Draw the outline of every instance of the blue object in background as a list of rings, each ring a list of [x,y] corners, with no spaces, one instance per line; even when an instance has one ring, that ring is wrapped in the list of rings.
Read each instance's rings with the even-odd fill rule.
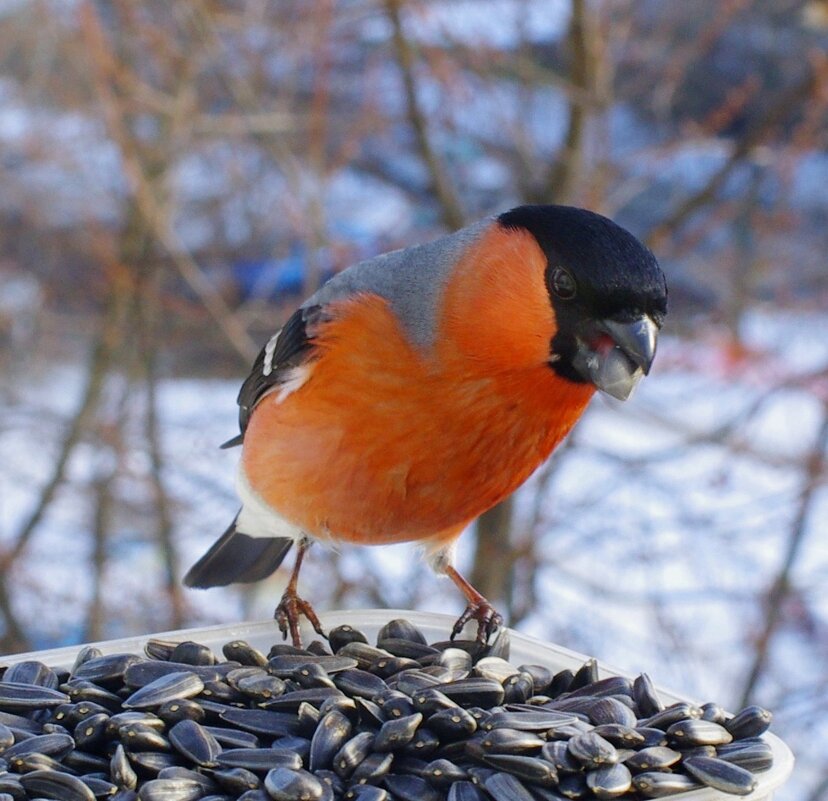
[[[303,293],[308,259],[308,249],[303,243],[295,243],[286,257],[278,258],[244,259],[232,263],[230,269],[233,282],[242,301],[254,299],[263,300],[272,300],[287,296],[299,295]],[[324,250],[319,252],[317,257],[321,264],[321,280],[327,280],[333,273],[329,254]]]

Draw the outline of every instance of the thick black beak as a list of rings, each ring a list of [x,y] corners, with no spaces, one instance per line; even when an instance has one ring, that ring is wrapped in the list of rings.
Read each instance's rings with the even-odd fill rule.
[[[658,328],[648,315],[629,323],[621,323],[610,320],[603,321],[601,325],[629,359],[640,368],[645,376],[649,373],[655,354],[656,349]]]
[[[573,364],[580,373],[600,390],[620,400],[627,400],[640,378],[649,372],[655,355],[658,328],[649,316],[645,315],[630,322],[604,320],[592,324],[591,333],[580,340]],[[601,333],[613,343],[599,340]]]

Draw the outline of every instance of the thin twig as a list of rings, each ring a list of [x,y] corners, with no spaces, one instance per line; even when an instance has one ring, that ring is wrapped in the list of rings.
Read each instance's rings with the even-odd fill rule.
[[[736,142],[730,155],[723,165],[717,170],[704,187],[688,197],[664,219],[653,228],[647,237],[648,244],[655,249],[659,249],[664,241],[685,223],[689,217],[715,199],[734,169],[747,159],[774,129],[800,109],[806,98],[818,88],[818,70],[812,69],[794,87],[781,93],[769,107],[763,118],[747,129],[744,135]]]
[[[792,575],[809,527],[811,512],[817,497],[817,491],[821,486],[821,479],[825,464],[828,445],[828,406],[825,406],[822,424],[813,448],[805,464],[805,478],[796,515],[792,526],[788,543],[779,571],[768,591],[763,605],[765,612],[765,625],[756,640],[753,661],[741,695],[741,707],[746,706],[751,700],[754,691],[763,674],[768,661],[771,643],[781,621],[784,604],[792,589]]]
[[[0,573],[5,574],[27,546],[64,480],[67,464],[92,414],[97,406],[118,336],[121,305],[116,294],[110,299],[96,344],[93,349],[87,373],[87,383],[77,409],[72,417],[58,453],[53,462],[52,473],[40,492],[37,503],[19,530],[12,543],[0,556]]]
[[[140,297],[142,302],[138,308],[142,365],[146,396],[145,421],[146,440],[151,462],[151,481],[154,498],[153,508],[156,521],[156,533],[164,565],[165,590],[170,601],[170,626],[176,630],[184,624],[186,617],[185,603],[179,578],[179,560],[174,541],[170,500],[164,482],[164,457],[161,442],[161,428],[158,415],[157,370],[158,344],[156,334],[159,325],[156,291],[159,275],[157,271],[152,277],[156,287],[150,287]]]
[[[106,567],[108,530],[111,522],[111,514],[112,498],[110,490],[113,474],[101,475],[94,483],[95,509],[93,520],[93,546],[91,562],[91,594],[84,634],[82,640],[88,642],[102,640],[106,618],[103,596],[103,581]]]

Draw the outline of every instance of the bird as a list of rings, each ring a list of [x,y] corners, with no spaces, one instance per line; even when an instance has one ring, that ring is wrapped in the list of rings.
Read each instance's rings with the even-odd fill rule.
[[[667,308],[667,281],[654,255],[631,232],[594,211],[562,205],[524,205],[484,219],[434,241],[374,257],[341,271],[310,296],[264,345],[238,395],[240,433],[222,447],[242,446],[236,485],[242,506],[228,529],[190,569],[183,582],[198,589],[261,580],[275,572],[295,543],[298,554],[274,616],[284,637],[301,646],[301,616],[323,637],[325,633],[311,604],[297,594],[298,578],[305,554],[312,543],[378,545],[413,541],[423,546],[429,566],[455,583],[467,603],[451,632],[453,640],[470,620],[477,622],[477,640],[484,644],[504,621],[502,615],[454,567],[457,538],[480,515],[512,494],[549,456],[581,416],[596,390],[626,401],[639,380],[650,371]]]

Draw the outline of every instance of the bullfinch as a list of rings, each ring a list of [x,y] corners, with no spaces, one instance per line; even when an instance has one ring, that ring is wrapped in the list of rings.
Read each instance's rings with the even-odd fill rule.
[[[225,445],[243,445],[236,486],[242,505],[233,523],[184,577],[187,586],[202,588],[262,580],[273,572],[296,543],[296,564],[275,615],[283,635],[300,644],[299,619],[303,614],[321,635],[321,625],[311,606],[297,594],[297,580],[305,552],[313,541],[370,545],[416,541],[424,547],[432,569],[451,578],[468,602],[453,631],[454,637],[470,619],[477,622],[479,641],[486,641],[503,619],[454,567],[455,540],[469,524],[520,486],[570,431],[597,388],[622,401],[650,369],[667,307],[666,280],[652,253],[625,229],[593,211],[556,205],[527,205],[483,220],[433,242],[381,255],[343,270],[307,299],[262,349],[238,395],[240,434]]]

